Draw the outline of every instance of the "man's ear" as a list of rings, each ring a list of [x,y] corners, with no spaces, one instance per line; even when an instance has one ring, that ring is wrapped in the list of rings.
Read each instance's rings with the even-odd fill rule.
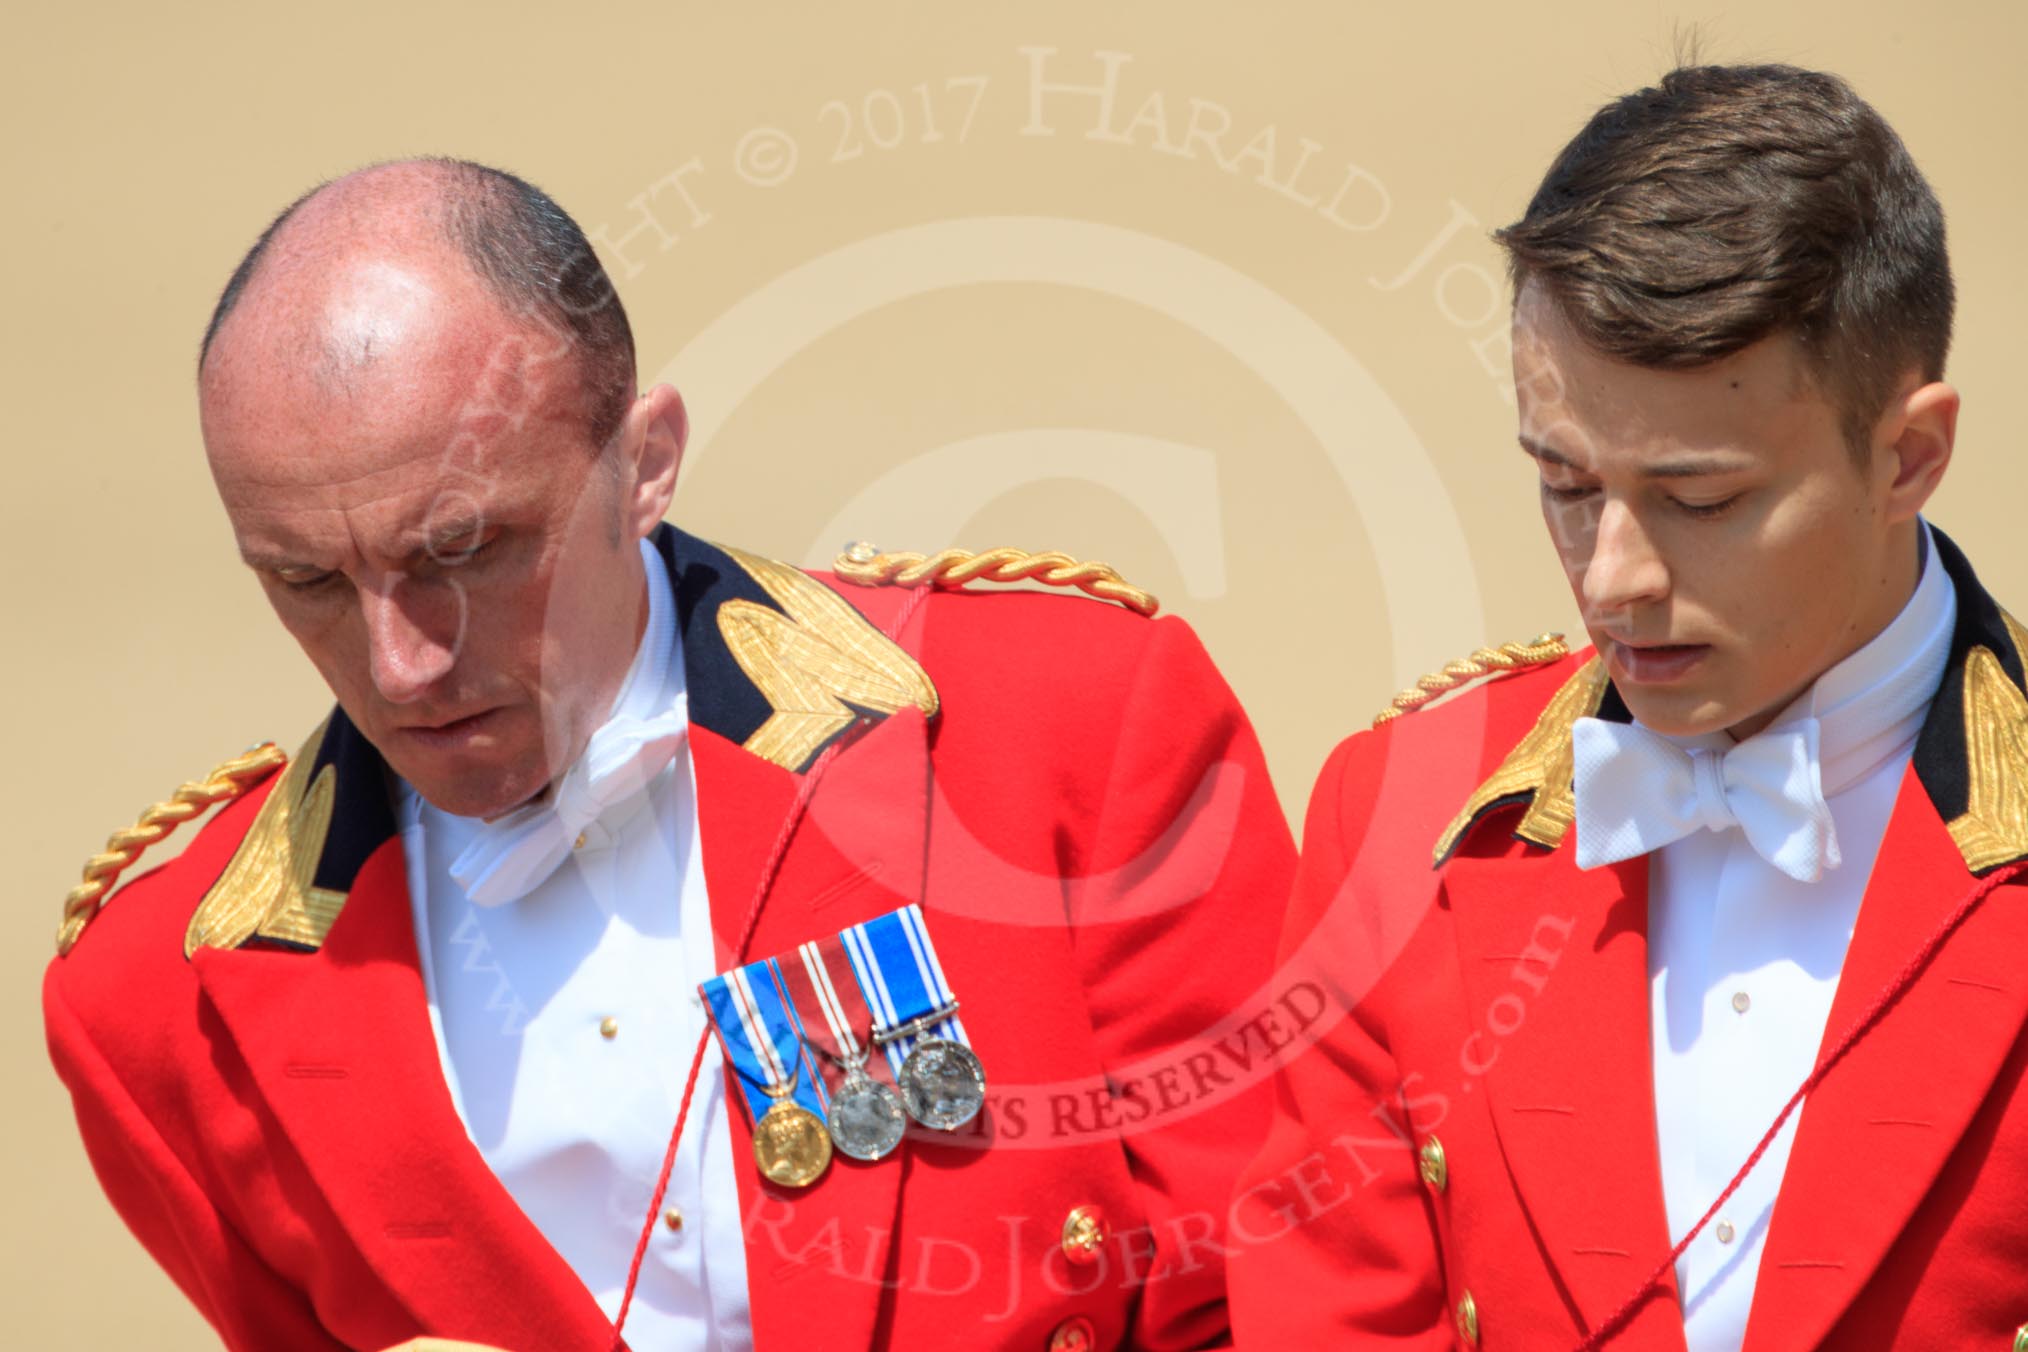
[[[1924,381],[1913,375],[1893,399],[1876,428],[1874,463],[1885,479],[1885,507],[1889,522],[1914,520],[1939,485],[1952,457],[1960,397],[1955,389],[1942,381]]]
[[[628,486],[624,509],[628,523],[636,537],[645,537],[660,523],[670,507],[688,435],[687,411],[678,390],[667,384],[659,384],[640,394],[630,407],[617,435],[622,438],[622,447],[633,452],[622,460],[632,466],[632,482]]]

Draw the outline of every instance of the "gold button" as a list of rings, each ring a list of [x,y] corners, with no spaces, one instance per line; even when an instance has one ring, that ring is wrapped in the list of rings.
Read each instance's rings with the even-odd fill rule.
[[[1070,1210],[1061,1232],[1061,1247],[1067,1258],[1074,1264],[1087,1265],[1097,1261],[1100,1250],[1108,1238],[1105,1215],[1102,1208],[1095,1205],[1080,1205]]]
[[[1738,991],[1731,998],[1731,1004],[1735,1012],[1743,1014],[1750,1008],[1751,1002],[1750,997],[1746,991]]]
[[[671,1206],[664,1211],[663,1218],[666,1227],[673,1232],[680,1232],[683,1226],[683,1215],[677,1207]]]
[[[574,843],[574,848],[578,850],[584,849],[587,844],[588,838],[586,833],[581,832],[576,837]]]
[[[2016,1331],[2013,1346],[2013,1352],[2028,1352],[2028,1324],[2022,1324]]]
[[[1462,1291],[1456,1309],[1456,1327],[1462,1341],[1469,1346],[1476,1346],[1479,1338],[1479,1319],[1475,1301],[1469,1291]]]
[[[1447,1187],[1448,1171],[1446,1152],[1439,1139],[1433,1135],[1424,1142],[1418,1153],[1420,1176],[1433,1192],[1442,1194]]]
[[[1064,1320],[1052,1331],[1047,1347],[1049,1352],[1091,1352],[1094,1346],[1095,1330],[1091,1320],[1081,1315],[1074,1315]]]
[[[1736,1233],[1733,1225],[1728,1220],[1721,1220],[1716,1223],[1715,1232],[1717,1238],[1721,1244],[1729,1244],[1733,1242]]]
[[[607,1016],[599,1023],[599,1031],[602,1037],[608,1040],[615,1039],[619,1030],[619,1023],[616,1017]]]

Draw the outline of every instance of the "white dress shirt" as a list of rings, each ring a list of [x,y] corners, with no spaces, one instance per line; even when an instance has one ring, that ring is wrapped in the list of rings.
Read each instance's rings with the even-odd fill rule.
[[[1820,773],[1842,860],[1813,883],[1797,881],[1768,863],[1748,844],[1740,827],[1696,831],[1651,853],[1649,901],[1652,1055],[1662,1178],[1671,1235],[1681,1237],[1709,1207],[1814,1066],[1860,905],[1920,728],[1943,673],[1956,614],[1956,595],[1923,526],[1921,581],[1898,617],[1867,645],[1825,673],[1773,726],[1813,715],[1820,723]],[[1736,1352],[1742,1343],[1767,1230],[1789,1153],[1807,1103],[1785,1125],[1762,1160],[1676,1265],[1690,1352]],[[1700,738],[1671,738],[1687,750],[1728,748],[1732,739],[1720,733]]]
[[[487,908],[471,903],[449,869],[485,824],[441,812],[403,783],[399,806],[416,933],[436,1039],[451,1096],[474,1144],[507,1190],[612,1317],[616,1314],[699,1035],[707,1025],[696,986],[716,972],[688,745],[644,793],[610,807],[556,872],[518,900]],[[719,1048],[710,1046],[663,1208],[652,1237],[625,1331],[634,1349],[739,1352],[752,1346],[743,1239]],[[644,541],[650,616],[612,714],[644,718],[681,706],[687,699],[672,587],[660,555]]]

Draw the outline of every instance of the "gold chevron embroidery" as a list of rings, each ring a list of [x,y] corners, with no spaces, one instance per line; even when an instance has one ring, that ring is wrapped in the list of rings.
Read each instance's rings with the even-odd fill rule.
[[[1967,810],[1947,826],[1970,871],[1982,873],[2028,855],[2028,696],[2009,678],[1996,654],[1982,645],[1971,650],[1966,661],[1963,698],[1968,787]],[[2028,633],[2009,615],[2005,620],[2017,653],[2028,659]]]
[[[228,865],[197,908],[186,933],[184,948],[186,959],[199,947],[234,948],[257,936],[314,948],[321,945],[346,900],[346,894],[316,887],[312,883],[331,824],[336,790],[335,766],[327,765],[312,778],[312,771],[327,725],[318,727],[285,770]]]
[[[913,706],[934,717],[939,696],[924,669],[840,596],[798,569],[732,549],[725,550],[781,608],[780,612],[743,599],[726,602],[716,612],[720,631],[737,663],[767,699],[774,713],[744,744],[746,749],[791,772],[799,772],[864,710],[883,716]]]
[[[1550,849],[1559,846],[1573,819],[1571,728],[1578,719],[1597,713],[1609,681],[1602,661],[1595,656],[1563,684],[1528,732],[1446,828],[1433,851],[1433,862],[1441,864],[1480,815],[1498,801],[1529,793],[1534,797],[1515,834]]]

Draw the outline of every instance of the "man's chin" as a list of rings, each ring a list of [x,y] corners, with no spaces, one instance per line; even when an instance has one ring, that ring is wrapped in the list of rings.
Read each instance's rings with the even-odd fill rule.
[[[450,783],[424,784],[408,779],[409,785],[432,807],[453,816],[483,820],[494,820],[538,797],[543,786],[539,785],[525,791],[517,788],[502,788],[499,780],[463,779]]]
[[[1745,717],[1724,701],[1699,692],[1684,690],[1665,693],[1635,689],[1620,689],[1621,698],[1636,721],[1650,730],[1670,737],[1695,737],[1725,731]]]
[[[390,768],[431,807],[454,816],[482,819],[496,818],[538,796],[547,785],[543,776],[524,767],[483,758],[456,758],[449,764],[438,758],[388,757]]]

